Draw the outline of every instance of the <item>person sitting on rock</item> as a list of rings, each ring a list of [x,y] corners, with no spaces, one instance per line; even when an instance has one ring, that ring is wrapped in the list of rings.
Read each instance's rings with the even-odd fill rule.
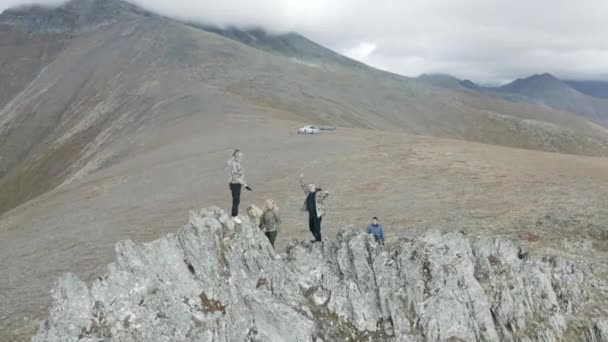
[[[329,192],[316,187],[314,184],[310,184],[306,185],[303,180],[304,175],[300,174],[300,184],[306,195],[306,198],[302,207],[302,211],[308,212],[309,218],[309,228],[314,237],[313,243],[322,241],[321,232],[321,227],[322,219],[325,213],[325,199],[329,196]]]
[[[373,217],[371,224],[368,226],[367,231],[368,234],[372,234],[377,243],[378,242],[384,244],[384,230],[383,226],[379,223],[379,219],[377,217]]]
[[[261,216],[259,226],[263,231],[270,242],[273,248],[275,247],[275,242],[278,231],[279,233],[281,223],[281,219],[279,215],[279,209],[273,200],[269,199],[266,203],[265,207]]]

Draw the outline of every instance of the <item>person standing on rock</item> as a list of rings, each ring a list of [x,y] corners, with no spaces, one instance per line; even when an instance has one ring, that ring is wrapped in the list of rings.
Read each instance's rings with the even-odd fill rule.
[[[325,213],[325,199],[329,196],[329,192],[316,187],[314,184],[306,184],[303,180],[304,175],[300,174],[300,184],[306,195],[306,198],[302,207],[302,211],[308,212],[309,218],[309,228],[314,237],[314,242],[318,242],[322,241],[321,234],[321,227],[322,219]]]
[[[235,149],[233,153],[231,158],[228,162],[230,178],[229,179],[229,186],[231,191],[232,199],[232,204],[231,215],[233,219],[236,223],[241,224],[242,222],[238,216],[238,212],[240,203],[240,199],[242,187],[244,187],[251,192],[251,188],[246,184],[245,179],[244,170],[241,164],[241,161],[243,157],[243,153],[239,149]]]
[[[376,242],[384,244],[384,230],[383,226],[379,223],[379,221],[377,217],[373,217],[371,224],[369,225],[367,229],[367,233],[373,235]]]
[[[274,250],[275,245],[274,244],[281,225],[281,219],[279,215],[279,210],[276,204],[273,200],[269,199],[266,203],[263,213],[260,219],[260,227],[264,232],[264,233],[269,240]]]

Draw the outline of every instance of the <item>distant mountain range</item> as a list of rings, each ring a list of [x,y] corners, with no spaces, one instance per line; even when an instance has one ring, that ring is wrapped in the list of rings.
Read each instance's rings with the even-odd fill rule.
[[[468,80],[461,80],[455,77],[443,74],[437,75],[421,75],[418,79],[428,82],[436,86],[444,87],[454,90],[464,90],[486,95],[498,97],[515,102],[523,102],[546,107],[579,115],[605,126],[608,126],[608,82],[596,81],[576,81],[562,80],[548,73],[534,75],[526,78],[518,79],[506,85],[495,87],[483,86]]]
[[[392,187],[395,176],[406,183],[420,179],[436,185],[440,192],[447,188],[464,203],[486,189],[485,184],[500,184],[499,190],[514,184],[517,193],[530,183],[518,183],[506,173],[495,174],[482,158],[487,154],[515,152],[520,157],[500,159],[499,166],[514,159],[525,163],[542,154],[492,147],[487,144],[581,155],[608,156],[608,130],[601,124],[603,99],[593,98],[550,76],[498,88],[484,87],[445,75],[410,78],[378,70],[340,55],[296,33],[272,34],[260,29],[218,28],[166,18],[119,0],[73,0],[55,8],[25,7],[0,13],[0,214],[9,224],[1,227],[4,245],[1,271],[0,284],[0,340],[21,340],[2,333],[24,334],[25,313],[38,328],[34,313],[48,303],[40,301],[42,279],[65,267],[63,261],[73,259],[74,246],[99,253],[97,239],[108,242],[119,235],[107,235],[108,223],[121,230],[128,221],[139,236],[120,230],[120,235],[148,240],[147,223],[165,225],[174,210],[228,202],[223,168],[232,148],[245,147],[256,190],[247,201],[262,200],[302,171],[323,182],[340,181],[335,193],[341,198],[340,187],[359,193],[373,189],[370,199],[386,189],[393,194],[399,208],[403,190],[413,203],[435,202],[444,212],[446,200],[419,186]],[[337,126],[338,132],[318,139],[299,136],[292,130],[306,124]],[[453,155],[450,144],[461,145],[456,140],[478,142],[473,153],[460,146],[461,156]],[[479,199],[462,207],[462,215],[487,216],[474,207]],[[590,104],[583,115],[556,109],[571,105]],[[292,199],[293,184],[284,190],[286,208],[299,205]],[[500,196],[487,207],[500,206],[500,213],[513,210]],[[364,179],[351,176],[351,168],[359,168]],[[409,175],[399,166],[408,164],[414,173]],[[360,159],[351,159],[352,151],[359,148]],[[86,270],[87,274],[97,278],[99,269]],[[386,178],[374,171],[379,168],[387,169]],[[260,175],[271,181],[259,183],[254,179]],[[410,146],[411,140],[421,140],[420,147]],[[327,162],[334,169],[325,178]],[[450,220],[461,215],[447,210]],[[89,254],[85,259],[92,260],[103,254]],[[358,200],[344,207],[359,208]],[[451,178],[432,178],[438,174],[448,174]],[[563,159],[548,155],[554,164]],[[7,319],[18,328],[7,328]],[[427,209],[416,204],[410,210]],[[408,133],[427,137],[413,139]],[[28,262],[12,263],[17,257]],[[207,192],[216,187],[223,193]],[[60,197],[71,192],[79,195]]]
[[[608,81],[581,81],[567,80],[563,81],[573,88],[580,92],[593,97],[600,98],[608,98]]]
[[[160,16],[119,0],[74,0],[56,8],[29,6],[0,13],[0,136],[0,213],[56,187],[138,153],[138,141],[151,141],[171,123],[203,119],[212,122],[225,120],[229,113],[271,112],[284,120],[452,138],[522,148],[591,155],[608,155],[608,136],[605,129],[597,124],[605,115],[601,100],[590,102],[589,97],[566,85],[567,92],[555,96],[541,92],[542,86],[526,87],[520,82],[505,88],[523,99],[535,99],[514,102],[507,96],[499,96],[507,90],[478,87],[448,76],[413,79],[375,69],[336,53],[296,33],[270,34],[261,29],[215,28],[198,23],[184,22]],[[577,98],[576,111],[587,101],[591,103],[582,116],[553,110],[566,108],[570,97]],[[537,106],[542,94],[546,106]]]

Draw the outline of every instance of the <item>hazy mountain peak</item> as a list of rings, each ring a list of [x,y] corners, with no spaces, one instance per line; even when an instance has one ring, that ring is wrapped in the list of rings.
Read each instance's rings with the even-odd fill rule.
[[[519,78],[511,83],[512,84],[517,84],[530,83],[535,82],[533,83],[550,82],[557,82],[561,83],[561,80],[549,73],[544,73],[540,74],[535,74],[531,76],[523,78]]]
[[[234,26],[222,27],[212,26],[196,23],[190,23],[189,25],[224,37],[263,51],[297,60],[306,61],[315,64],[331,64],[372,70],[368,66],[337,53],[295,32],[279,33],[270,32],[260,27],[242,28]]]
[[[525,78],[521,78],[499,88],[505,91],[522,94],[530,96],[540,92],[544,93],[551,92],[558,90],[564,91],[569,90],[576,91],[551,74],[548,73],[538,74]]]
[[[591,119],[604,125],[608,116],[608,102],[602,99],[596,99],[581,92],[566,82],[548,73],[534,75],[524,79],[520,79],[497,89],[500,91],[510,94],[517,94],[525,97],[526,101],[538,104],[545,105],[555,109],[571,112]]]
[[[417,77],[418,80],[431,84],[435,86],[454,89],[459,87],[461,80],[453,76],[448,74],[438,73],[424,73]]]
[[[136,6],[120,0],[73,0],[57,7],[52,7],[37,5],[22,6],[5,10],[0,16],[0,26],[7,26],[18,30],[32,32],[63,32],[86,31],[115,22],[120,16],[132,13],[144,13],[146,12]]]
[[[540,74],[536,74],[524,80],[529,80],[529,81],[533,80],[538,81],[553,81],[562,82],[558,78],[553,75],[549,73],[544,73]]]
[[[459,85],[469,89],[478,91],[482,90],[483,87],[482,87],[475,83],[470,80],[466,80],[459,82]]]

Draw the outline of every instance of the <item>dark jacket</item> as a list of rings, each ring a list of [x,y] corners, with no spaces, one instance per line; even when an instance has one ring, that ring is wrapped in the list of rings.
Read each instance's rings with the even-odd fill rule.
[[[316,214],[319,218],[325,215],[326,212],[325,207],[325,199],[329,196],[329,192],[325,191],[318,191],[314,193]],[[308,209],[308,199],[311,194],[306,183],[301,179],[300,180],[301,186],[307,197],[305,199],[301,209],[303,211],[310,212]]]

